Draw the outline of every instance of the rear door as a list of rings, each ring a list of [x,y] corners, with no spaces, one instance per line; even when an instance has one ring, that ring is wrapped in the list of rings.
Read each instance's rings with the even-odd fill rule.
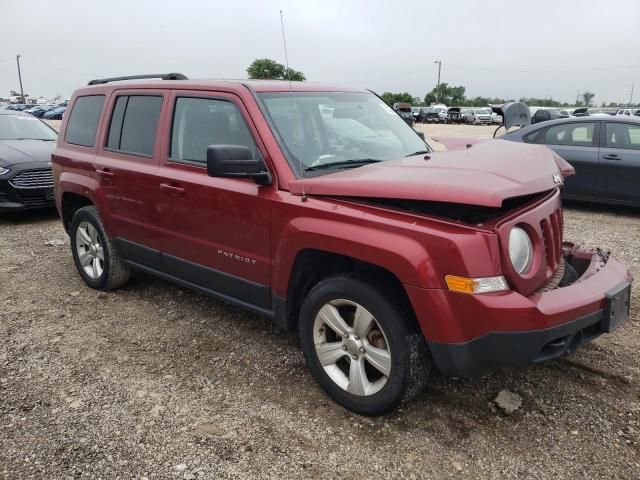
[[[271,298],[269,285],[270,267],[270,233],[271,197],[277,193],[274,186],[260,186],[250,179],[216,178],[207,175],[206,154],[208,145],[221,144],[245,145],[251,149],[255,158],[263,158],[266,152],[240,99],[229,93],[177,91],[171,95],[171,109],[167,115],[166,141],[156,187],[164,266],[167,272],[178,279],[200,286],[225,299],[262,312],[271,311]]]
[[[594,194],[598,170],[598,152],[597,137],[599,122],[595,121],[587,121],[583,122],[570,122],[557,124],[547,128],[541,138],[541,142],[547,145],[575,168],[575,175],[565,178],[564,195],[568,197],[589,197]]]
[[[157,230],[156,195],[159,158],[159,149],[157,139],[164,95],[161,90],[131,90],[114,91],[109,103],[108,120],[103,133],[103,139],[99,147],[95,167],[99,179],[108,195],[111,208],[110,214],[114,237],[123,256],[137,263],[156,268],[161,266],[160,239]]]
[[[600,164],[596,192],[596,197],[608,200],[629,203],[640,203],[640,122],[636,123],[610,122],[604,121],[600,140],[601,144],[600,153]]]

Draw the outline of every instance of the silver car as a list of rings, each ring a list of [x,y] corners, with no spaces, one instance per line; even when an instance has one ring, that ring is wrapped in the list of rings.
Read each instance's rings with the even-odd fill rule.
[[[492,112],[491,108],[480,108],[470,109],[467,113],[466,119],[467,123],[472,124],[492,124]]]

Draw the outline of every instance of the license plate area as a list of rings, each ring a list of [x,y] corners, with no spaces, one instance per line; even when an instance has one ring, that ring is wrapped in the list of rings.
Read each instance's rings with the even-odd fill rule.
[[[630,284],[624,283],[606,293],[606,303],[604,313],[604,317],[602,321],[602,330],[607,333],[610,333],[623,323],[629,317],[630,309]]]

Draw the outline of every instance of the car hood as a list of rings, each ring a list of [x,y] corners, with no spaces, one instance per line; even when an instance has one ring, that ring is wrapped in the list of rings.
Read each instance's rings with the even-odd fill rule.
[[[386,198],[454,203],[497,207],[501,207],[503,200],[550,190],[562,183],[562,174],[559,166],[565,162],[556,154],[545,146],[523,144],[501,140],[490,140],[473,145],[465,149],[419,155],[367,165],[303,180],[299,179],[289,183],[290,193],[298,194],[317,195],[365,198]]]
[[[0,140],[0,166],[5,167],[21,163],[51,161],[51,155],[56,145],[56,141],[26,140]]]

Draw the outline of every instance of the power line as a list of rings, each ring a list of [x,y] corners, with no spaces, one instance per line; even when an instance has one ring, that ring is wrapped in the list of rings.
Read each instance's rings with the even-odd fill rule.
[[[537,70],[533,69],[529,70],[521,69],[517,69],[511,70],[469,66],[450,64],[447,63],[447,67],[460,70],[481,71],[499,73],[571,73],[603,71],[619,70],[640,68],[640,65],[633,65],[587,68],[565,69],[557,69],[551,70],[541,69]],[[407,76],[423,72],[427,70],[432,70],[436,68],[432,65],[428,65],[414,70],[383,77],[374,78],[370,78],[365,81],[380,81]]]
[[[83,76],[96,77],[102,76],[94,73],[82,72],[61,67],[43,64],[22,58],[22,62],[34,65],[43,68],[65,72],[79,75]]]
[[[628,69],[640,68],[640,65],[611,66],[609,67],[582,68],[568,69],[552,69],[548,70],[540,69],[525,69],[521,70],[497,69],[481,67],[461,66],[462,65],[447,64],[448,67],[453,68],[469,70],[473,70],[503,73],[562,73],[585,72],[604,71]]]

